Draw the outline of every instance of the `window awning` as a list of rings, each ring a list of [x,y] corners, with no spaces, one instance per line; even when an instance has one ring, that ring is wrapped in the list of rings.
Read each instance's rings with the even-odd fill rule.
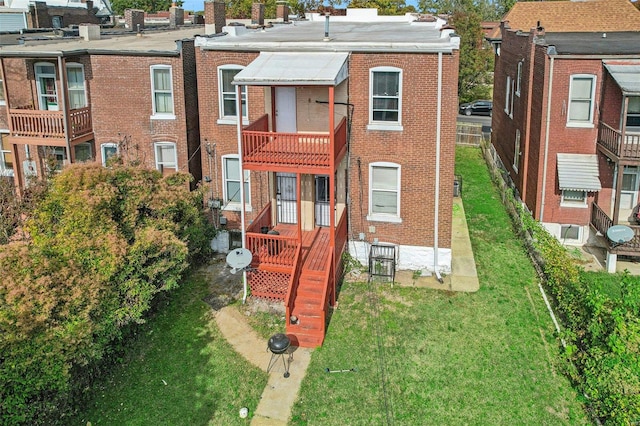
[[[562,190],[574,190],[592,192],[601,190],[601,184],[599,178],[599,172],[597,155],[581,154],[565,154],[557,153],[557,164],[559,187]]]
[[[619,65],[610,64],[604,63],[605,67],[623,92],[627,95],[633,95],[635,96],[640,95],[640,64]]]
[[[315,86],[319,85],[326,86],[336,86],[348,77],[348,68],[347,63],[348,53],[316,52],[262,52],[257,58],[235,76],[233,84],[240,85],[285,86],[296,85]]]

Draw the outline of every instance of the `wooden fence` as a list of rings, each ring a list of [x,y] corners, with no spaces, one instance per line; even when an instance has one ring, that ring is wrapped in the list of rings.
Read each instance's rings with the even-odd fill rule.
[[[456,144],[460,145],[479,146],[483,140],[482,123],[464,123],[458,122],[457,125],[456,140]]]

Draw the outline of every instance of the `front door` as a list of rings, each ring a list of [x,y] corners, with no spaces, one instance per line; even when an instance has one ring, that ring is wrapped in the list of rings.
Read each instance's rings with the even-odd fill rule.
[[[637,205],[638,187],[639,180],[638,177],[638,168],[635,166],[625,166],[624,169],[621,189],[620,202],[620,209],[621,213],[625,210],[633,209]]]
[[[275,93],[276,121],[276,131],[284,133],[297,133],[296,114],[296,91],[295,87],[276,87]]]
[[[296,174],[292,173],[276,173],[277,192],[276,196],[277,208],[277,217],[278,223],[282,223],[297,224],[297,181]]]
[[[329,200],[329,179],[328,175],[317,175],[315,178],[315,226],[329,226],[330,222],[329,209],[330,209]]]
[[[38,64],[35,66],[37,85],[37,89],[39,105],[39,110],[48,110],[57,111],[59,110],[57,93],[55,67],[53,64]]]

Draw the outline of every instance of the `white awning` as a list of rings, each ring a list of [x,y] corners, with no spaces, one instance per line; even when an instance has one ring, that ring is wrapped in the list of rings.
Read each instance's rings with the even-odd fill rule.
[[[628,95],[640,95],[640,64],[618,65],[605,63],[604,65],[623,92]]]
[[[562,190],[574,190],[592,192],[601,190],[601,184],[599,178],[599,172],[597,155],[581,154],[559,154],[557,156],[557,164],[559,188]]]
[[[348,53],[312,52],[262,52],[257,58],[235,76],[233,84],[242,85],[283,86],[290,85],[321,86],[336,86],[348,77],[348,68],[347,63]]]

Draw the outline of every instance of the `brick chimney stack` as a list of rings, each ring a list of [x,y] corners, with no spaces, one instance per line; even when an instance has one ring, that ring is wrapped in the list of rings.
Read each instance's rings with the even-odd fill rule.
[[[252,6],[251,23],[254,25],[264,25],[264,15],[265,7],[264,3],[253,3]]]
[[[205,34],[218,34],[222,32],[222,28],[226,25],[226,19],[225,15],[226,11],[226,7],[224,1],[204,1],[205,15]]]
[[[288,5],[286,1],[277,1],[276,3],[277,5],[276,18],[281,21],[287,23],[285,22],[289,22],[289,16],[290,10]]]

